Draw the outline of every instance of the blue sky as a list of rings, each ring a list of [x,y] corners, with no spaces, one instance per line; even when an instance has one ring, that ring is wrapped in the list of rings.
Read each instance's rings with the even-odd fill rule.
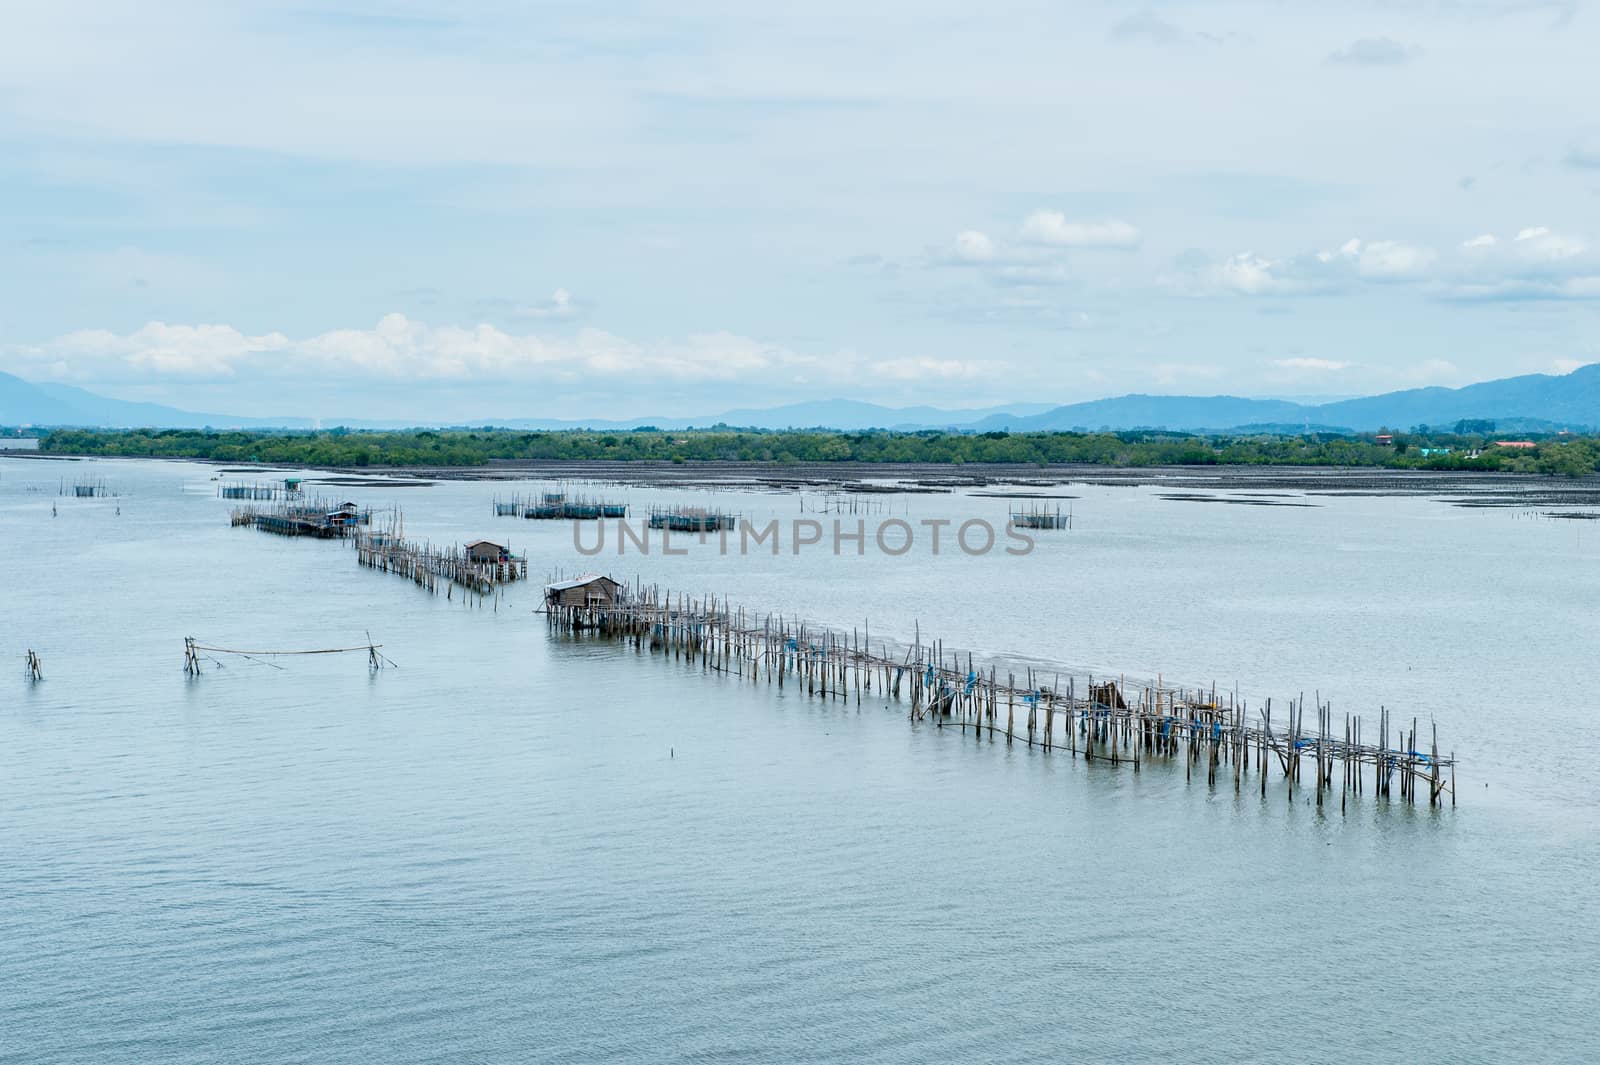
[[[813,3],[766,11],[744,4],[216,4],[62,3],[13,9],[0,54],[0,369],[115,395],[241,415],[451,418],[689,414],[837,396],[897,405],[1069,402],[1132,391],[1336,396],[1571,368],[1600,358],[1600,14],[1579,3],[1162,3]]]

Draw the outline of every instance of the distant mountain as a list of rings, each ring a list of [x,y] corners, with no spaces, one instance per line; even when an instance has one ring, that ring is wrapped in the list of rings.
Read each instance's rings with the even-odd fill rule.
[[[1243,426],[1276,425],[1368,431],[1382,427],[1408,428],[1421,424],[1447,427],[1462,419],[1492,419],[1507,423],[1547,423],[1553,426],[1578,428],[1600,426],[1600,364],[1591,364],[1564,375],[1527,375],[1484,382],[1459,388],[1421,388],[1320,404],[1221,396],[1202,397],[1133,395],[1064,406],[1033,416],[994,415],[971,426],[981,430],[1042,431],[1046,430],[1159,428],[1198,431],[1227,430]]]
[[[52,396],[40,388],[12,375],[0,373],[0,424],[17,425],[30,425],[65,424],[71,422],[76,412],[70,403]]]
[[[845,400],[831,400],[790,405],[764,410],[733,410],[718,416],[717,420],[729,425],[780,429],[825,427],[848,431],[871,429],[938,429],[967,427],[989,416],[1028,415],[1041,413],[1050,409],[1050,404],[1021,404],[981,409],[951,410],[924,406],[905,408],[889,408],[866,402]]]
[[[1419,424],[1446,425],[1461,419],[1508,419],[1522,418],[1583,426],[1600,425],[1600,364],[1590,364],[1565,375],[1527,375],[1484,382],[1456,389],[1422,388],[1333,403],[1314,408],[1318,420],[1366,429],[1385,425],[1403,428]]]
[[[876,428],[929,429],[959,428],[1004,409],[947,410],[930,407],[892,408],[859,401],[832,400],[796,404],[763,410],[743,409],[696,417],[644,417],[622,419],[487,418],[453,424],[551,430],[576,429],[625,430],[643,426],[672,429],[718,425],[759,429],[826,428],[854,431]],[[156,404],[110,399],[76,387],[47,383],[34,384],[9,374],[0,373],[0,425],[79,427],[242,428],[309,428],[315,423],[304,417],[252,418],[188,411]],[[353,428],[394,428],[439,423],[397,420],[327,421]],[[1023,415],[1048,411],[1050,404],[1032,403],[1009,408]]]
[[[892,408],[861,401],[831,400],[808,402],[765,409],[739,409],[698,417],[644,417],[620,420],[505,419],[473,424],[492,424],[516,428],[553,430],[583,428],[620,431],[647,425],[662,429],[706,428],[714,425],[771,430],[820,428],[850,431],[873,429],[962,429],[981,419],[1007,411],[1028,415],[1049,411],[1051,405],[1038,403],[965,410],[953,410],[929,407]]]
[[[75,387],[56,384],[34,384],[0,371],[0,425],[98,427],[132,427],[155,426],[166,428],[242,427],[308,427],[310,420],[290,418],[259,419],[191,412],[156,404],[112,399]]]
[[[1037,415],[1020,417],[1014,414],[994,415],[977,422],[971,427],[980,430],[1039,431],[1043,430],[1159,428],[1194,430],[1222,430],[1249,423],[1299,423],[1315,408],[1287,401],[1250,399],[1230,396],[1195,397],[1146,395],[1139,394],[1062,406]]]
[[[1586,428],[1600,426],[1600,363],[1562,375],[1524,375],[1455,388],[1421,388],[1318,404],[1279,399],[1255,399],[1233,396],[1173,396],[1137,394],[1055,407],[1032,402],[1000,408],[953,410],[930,407],[893,408],[855,400],[815,401],[767,409],[740,409],[694,418],[572,419],[515,418],[453,423],[553,430],[583,428],[619,431],[648,425],[663,429],[704,428],[716,425],[762,429],[957,429],[979,431],[1121,430],[1146,428],[1197,431],[1227,431],[1242,427],[1286,429],[1368,431],[1383,427],[1405,429],[1420,424],[1448,426],[1462,419],[1494,419],[1504,426]],[[70,386],[31,383],[0,372],[0,424],[36,426],[214,428],[309,428],[313,423],[307,418],[252,418],[191,412],[159,405],[110,399]],[[353,428],[402,427],[426,422],[352,420],[341,423]]]

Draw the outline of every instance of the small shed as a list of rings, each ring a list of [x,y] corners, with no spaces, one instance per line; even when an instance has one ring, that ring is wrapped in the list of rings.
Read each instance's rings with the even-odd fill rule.
[[[474,562],[489,563],[497,563],[509,560],[508,547],[488,540],[476,540],[466,544],[465,549],[468,559]]]
[[[551,608],[605,608],[613,606],[619,602],[623,589],[622,585],[608,577],[596,574],[590,574],[546,585],[546,605]]]
[[[362,524],[361,513],[356,503],[347,501],[340,504],[334,509],[325,514],[325,524],[334,527],[352,526]]]

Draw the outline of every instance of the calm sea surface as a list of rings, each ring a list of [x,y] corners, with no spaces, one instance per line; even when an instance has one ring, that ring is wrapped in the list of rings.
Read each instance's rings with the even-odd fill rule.
[[[1074,530],[1042,535],[1032,555],[880,554],[719,555],[714,542],[677,556],[579,558],[567,524],[491,517],[491,499],[531,485],[313,488],[327,495],[402,509],[408,537],[444,542],[495,536],[530,554],[535,580],[480,608],[356,566],[349,547],[231,529],[209,466],[1,459],[0,476],[0,1063],[849,1061],[1594,1061],[1600,1054],[1600,708],[1592,668],[1600,645],[1600,525],[1414,498],[1309,498],[1317,507],[1249,507],[1163,500],[1159,489],[1071,486]],[[542,577],[595,569],[900,640],[919,628],[980,657],[1218,685],[1254,700],[1320,692],[1336,710],[1432,720],[1461,761],[1459,806],[1441,811],[1354,799],[1346,812],[1185,779],[1182,764],[1124,770],[909,724],[900,705],[827,703],[597,642],[555,638],[534,613]],[[400,667],[370,674],[362,655],[226,661],[195,680],[182,673],[184,636],[242,650],[364,645],[368,633]],[[637,488],[608,491],[634,503],[713,502],[757,519],[801,517],[795,495]],[[888,497],[867,526],[890,517],[1006,518],[1005,499],[952,494]],[[103,479],[119,498],[59,498],[62,480]],[[22,667],[27,648],[40,652],[47,679],[30,685]]]

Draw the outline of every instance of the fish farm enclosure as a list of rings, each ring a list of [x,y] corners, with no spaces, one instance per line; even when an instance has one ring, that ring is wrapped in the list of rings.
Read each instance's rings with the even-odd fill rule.
[[[130,973],[153,990],[140,1055],[180,1062],[203,1022],[185,1010],[218,997],[283,1017],[284,1042],[332,1049],[351,1018],[386,1001],[429,1018],[446,1002],[467,1055],[495,1061],[569,1031],[567,1060],[661,1057],[626,1049],[653,1039],[671,1056],[760,1059],[775,1030],[752,1023],[748,1044],[709,1046],[635,1017],[638,1002],[662,1003],[697,1032],[731,1006],[811,1033],[848,1009],[858,980],[891,990],[890,1023],[923,1029],[929,1000],[974,1001],[1006,1031],[1034,1032],[1036,1003],[1068,987],[1086,1013],[1064,1033],[1048,1023],[1017,1060],[1181,1059],[1208,1021],[1151,1027],[1147,1002],[1170,1001],[1170,984],[1225,988],[1253,1002],[1249,1022],[1343,1024],[1350,1009],[1408,1028],[1446,1060],[1527,1060],[1540,1039],[1587,1047],[1597,906],[1573,885],[1595,871],[1584,825],[1597,805],[1585,702],[1565,689],[1592,616],[1593,525],[1542,516],[1596,509],[1543,493],[1524,507],[1457,505],[1513,496],[1512,485],[1400,497],[1221,483],[1213,470],[1165,485],[938,482],[899,493],[695,483],[561,483],[567,497],[625,502],[640,538],[652,512],[703,511],[745,522],[866,522],[866,549],[722,553],[739,535],[652,534],[650,552],[584,554],[596,521],[497,517],[493,500],[537,503],[553,477],[490,482],[307,473],[295,497],[278,489],[288,472],[230,474],[179,463],[87,463],[68,472],[0,457],[0,552],[9,568],[10,671],[0,674],[0,771],[19,800],[0,824],[0,886],[11,901],[0,978],[8,1025],[46,1049],[89,1023],[108,1040],[123,1022],[94,1014]],[[843,1056],[861,1061],[988,1060],[997,1045],[988,1029],[951,1017],[953,1038],[886,1055],[878,999]],[[1261,929],[1290,928],[1338,972],[1364,973],[1377,943],[1405,986],[1353,978],[1327,999],[1281,993],[1309,964]],[[1071,528],[1033,530],[1030,555],[968,555],[953,546],[956,528],[1058,509]],[[1501,736],[1518,714],[1483,694],[1512,689],[1573,742],[1502,752]],[[945,521],[946,553],[922,537],[905,557],[875,551],[874,525]],[[343,1059],[412,1059],[383,1025],[352,1036]],[[1486,640],[1464,623],[1480,611],[1510,630],[1577,633],[1578,640]],[[243,1027],[214,1058],[275,1061],[278,1049]],[[48,537],[74,560],[71,582],[18,548]],[[483,976],[528,990],[500,1010]],[[1231,1058],[1250,1029],[1240,1020],[1219,1033]],[[785,1060],[807,1060],[810,1034],[782,1043]],[[271,498],[227,498],[218,485],[260,486]],[[61,913],[87,923],[63,952]],[[106,483],[114,496],[72,496],[77,481]],[[1339,1058],[1370,1059],[1354,1038],[1331,1045]],[[1481,946],[1466,950],[1438,929],[1466,927]],[[59,980],[93,993],[64,1011]]]
[[[1338,789],[1341,809],[1350,795],[1366,793],[1413,802],[1423,793],[1429,806],[1456,804],[1455,755],[1439,747],[1436,725],[1400,719],[1381,706],[1375,716],[1335,715],[1329,703],[1293,697],[1274,712],[1270,698],[1255,706],[1217,688],[1128,682],[1125,677],[1077,675],[1068,667],[1030,667],[1022,678],[923,638],[920,632],[897,651],[863,631],[838,632],[776,612],[756,615],[714,598],[695,598],[596,575],[548,584],[545,614],[554,629],[617,638],[634,646],[698,661],[708,670],[784,685],[787,681],[816,696],[861,700],[864,691],[907,702],[909,719],[992,737],[1139,770],[1153,759],[1184,760],[1186,776],[1202,765],[1208,786],[1229,773],[1238,791],[1253,774],[1263,797],[1272,765],[1280,772],[1289,802],[1308,779],[1318,807]],[[470,593],[481,603],[505,585],[528,578],[528,557],[485,539],[458,546],[406,541],[398,508],[383,531],[370,531],[371,509],[297,496],[271,507],[235,510],[232,523],[290,536],[350,539],[360,566],[405,577],[425,590]],[[492,500],[493,515],[584,521],[626,513],[627,505],[549,491]],[[717,508],[679,504],[649,508],[649,527],[702,533],[733,528],[739,516]],[[1035,505],[1007,511],[1011,526],[1033,530],[1071,529],[1071,510]]]

